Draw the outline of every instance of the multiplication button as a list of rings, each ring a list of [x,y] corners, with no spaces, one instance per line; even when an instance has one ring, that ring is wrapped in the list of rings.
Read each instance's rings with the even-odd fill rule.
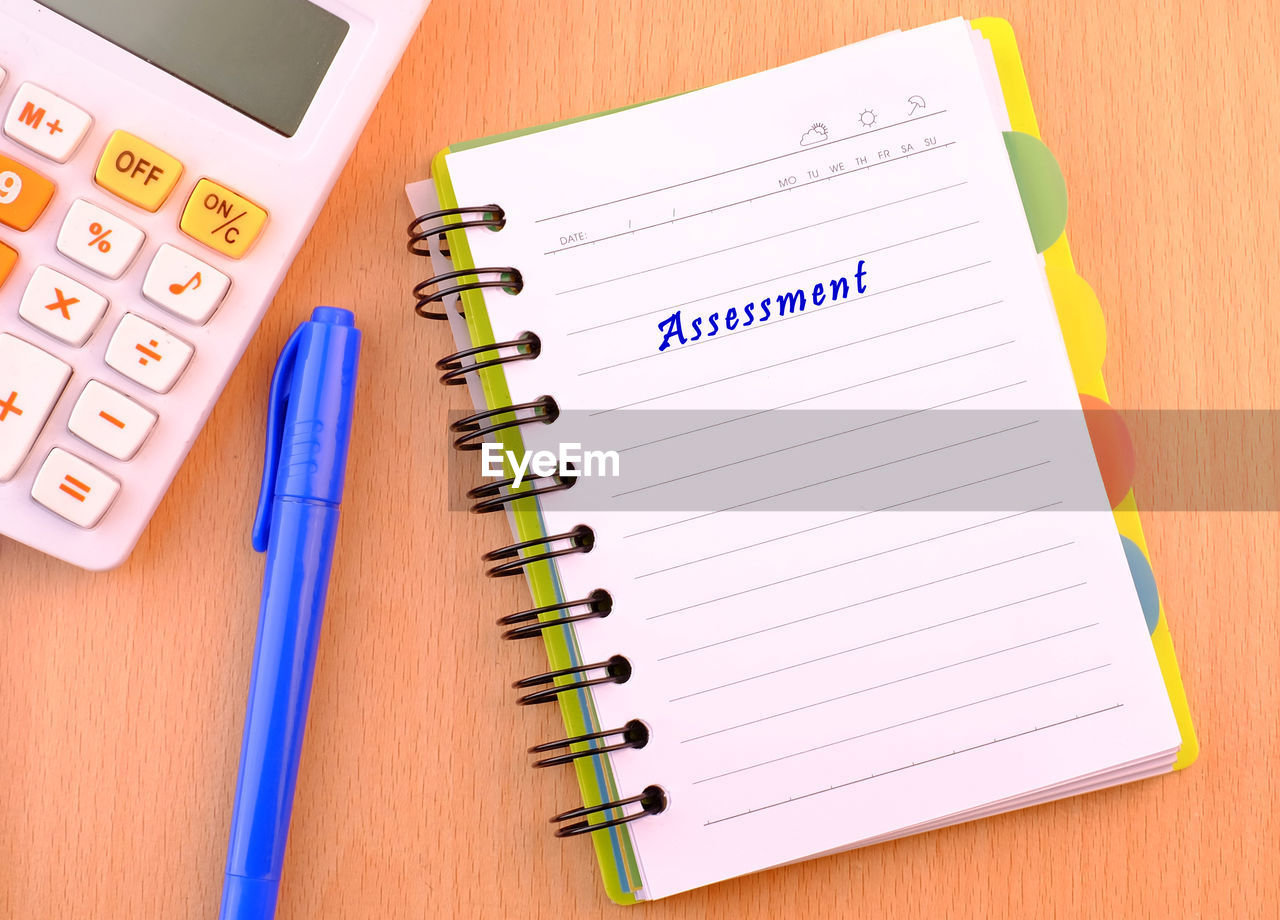
[[[34,273],[20,302],[19,315],[30,324],[65,343],[77,347],[83,345],[97,327],[108,307],[108,299],[75,280],[47,266],[39,266]]]
[[[134,314],[126,314],[118,325],[107,348],[105,360],[108,366],[130,379],[158,393],[166,393],[172,388],[185,369],[195,351],[191,345],[164,329]]]
[[[88,528],[95,526],[117,496],[121,485],[117,480],[91,464],[60,448],[54,448],[39,471],[31,492],[33,498],[40,504],[79,527]]]

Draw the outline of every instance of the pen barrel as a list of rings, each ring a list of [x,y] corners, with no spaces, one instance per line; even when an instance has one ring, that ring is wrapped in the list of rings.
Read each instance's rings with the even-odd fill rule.
[[[272,917],[288,831],[340,508],[328,503],[277,497],[273,510],[263,593],[247,708],[238,782],[228,849],[227,878],[222,914],[223,918]],[[239,908],[228,903],[244,902]]]

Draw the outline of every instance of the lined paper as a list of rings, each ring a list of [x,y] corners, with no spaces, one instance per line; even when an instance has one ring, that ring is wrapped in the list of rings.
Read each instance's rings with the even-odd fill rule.
[[[593,552],[558,561],[566,598],[608,589],[615,612],[576,627],[584,660],[624,654],[634,666],[631,680],[593,692],[603,728],[642,718],[652,727],[649,745],[611,758],[623,795],[657,783],[669,793],[669,809],[631,825],[648,897],[659,897],[781,863],[1167,768],[1179,737],[1088,440],[1040,259],[1034,252],[992,105],[992,66],[963,20],[887,36],[689,95],[448,156],[460,201],[500,201],[509,221],[503,231],[468,234],[477,265],[518,265],[527,283],[521,294],[485,297],[498,340],[536,331],[543,354],[505,369],[516,402],[552,394],[562,410],[606,421],[658,417],[669,428],[641,436],[622,453],[642,471],[646,452],[665,461],[663,475],[608,484],[617,507],[586,510],[568,492],[541,502],[549,534],[589,523],[597,536]],[[700,316],[854,273],[862,261],[867,291],[660,351],[658,323],[675,311]],[[768,412],[837,419],[841,412],[883,414],[885,421],[725,454],[744,418]],[[890,468],[901,489],[874,507],[824,507],[836,479],[871,478]],[[948,425],[919,428],[920,446],[906,452],[888,427],[947,406]],[[767,465],[803,447],[835,458],[835,476],[806,461],[780,476]],[[555,450],[563,434],[555,424],[525,428],[526,446]],[[981,497],[944,511],[918,502],[968,491]],[[720,494],[728,466],[759,487]],[[1097,499],[1091,511],[1065,496],[1065,478]]]

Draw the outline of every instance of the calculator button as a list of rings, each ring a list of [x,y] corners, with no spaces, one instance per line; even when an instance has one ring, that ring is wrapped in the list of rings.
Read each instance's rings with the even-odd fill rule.
[[[17,251],[0,241],[0,285],[3,285],[5,281],[11,273],[18,260],[18,255]]]
[[[169,244],[160,247],[149,268],[143,284],[143,294],[148,300],[193,323],[204,324],[220,304],[230,285],[230,278],[208,264]]]
[[[51,180],[6,156],[0,155],[0,223],[19,231],[27,231],[43,213],[53,196],[56,186]]]
[[[185,207],[180,223],[181,230],[192,238],[229,257],[239,259],[247,252],[267,220],[267,211],[255,203],[207,178],[202,178],[195,187]]]
[[[126,314],[118,326],[107,348],[105,360],[108,365],[130,379],[158,393],[167,393],[187,367],[194,350],[191,345],[158,326],[134,314]]]
[[[153,428],[157,419],[156,414],[123,394],[97,381],[90,381],[74,406],[68,424],[69,430],[79,438],[116,459],[126,461],[134,456]]]
[[[41,155],[60,163],[66,162],[75,151],[87,133],[92,123],[92,118],[88,113],[58,96],[32,83],[25,83],[20,86],[10,107],[4,125],[4,131],[7,136]]]
[[[125,131],[117,130],[110,138],[97,166],[95,177],[97,184],[123,199],[148,211],[157,211],[175,187],[183,171],[183,166],[177,159],[160,149]]]
[[[74,524],[83,528],[90,528],[97,524],[118,494],[121,485],[116,479],[84,460],[60,448],[53,448],[38,473],[31,494],[37,502]]]
[[[134,260],[145,239],[143,231],[113,214],[83,199],[78,199],[71,206],[57,238],[57,249],[72,260],[97,273],[112,279],[119,278]]]
[[[41,266],[36,269],[25,291],[19,309],[19,315],[30,324],[69,345],[82,346],[97,327],[108,307],[107,299],[81,283],[47,266]]]
[[[70,366],[40,349],[9,334],[0,334],[0,483],[12,478],[32,447],[71,374]]]

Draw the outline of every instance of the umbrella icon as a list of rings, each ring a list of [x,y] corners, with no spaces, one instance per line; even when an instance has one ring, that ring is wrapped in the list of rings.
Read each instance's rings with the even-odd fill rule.
[[[926,104],[925,99],[919,95],[912,95],[906,101],[913,106],[907,117],[909,117],[915,114],[918,109],[926,109]]]

